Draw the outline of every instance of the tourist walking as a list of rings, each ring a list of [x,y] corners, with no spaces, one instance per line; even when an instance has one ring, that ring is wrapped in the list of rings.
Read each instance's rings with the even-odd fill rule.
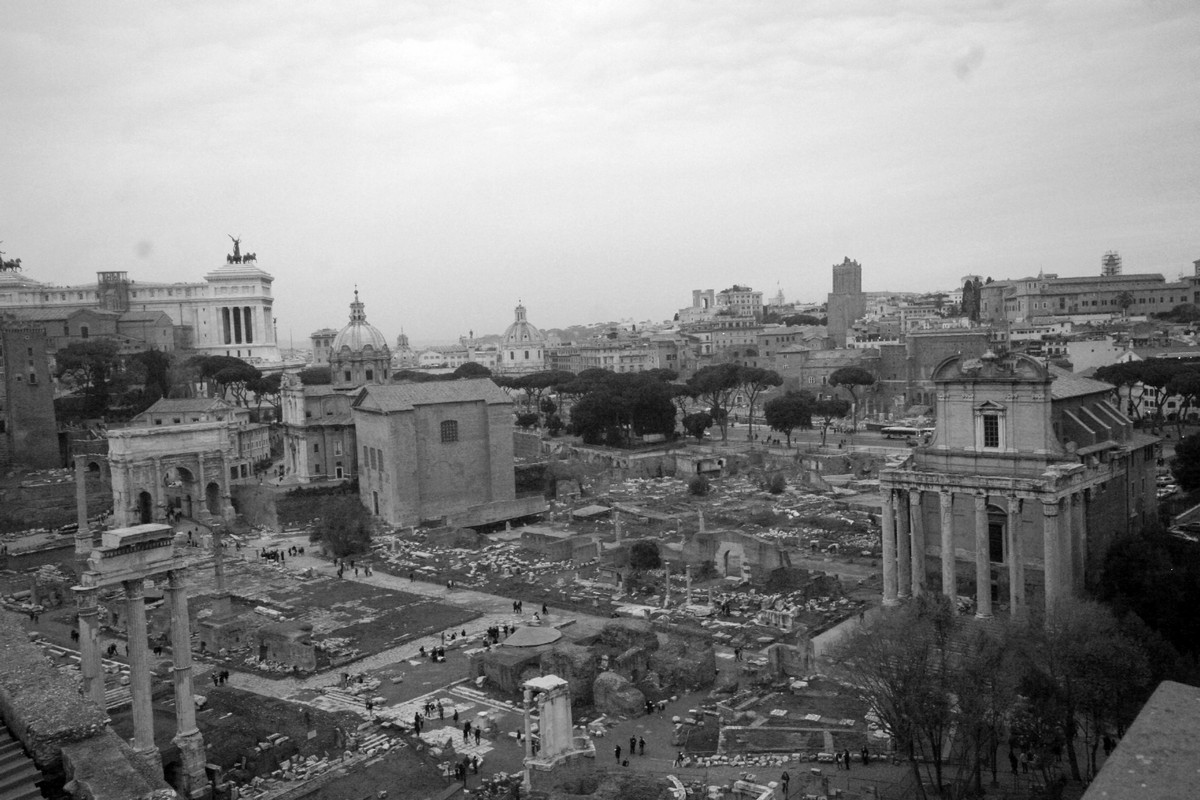
[[[638,745],[639,755],[644,756],[645,747],[646,743],[643,737],[639,736],[638,739]]]
[[[636,746],[637,740],[635,736],[630,736],[629,741],[629,755],[632,756],[636,754]]]
[[[621,747],[619,744],[614,747],[614,754],[616,762],[620,764],[621,758]]]

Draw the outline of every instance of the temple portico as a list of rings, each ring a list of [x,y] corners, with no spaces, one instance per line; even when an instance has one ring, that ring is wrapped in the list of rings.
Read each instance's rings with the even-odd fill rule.
[[[1157,439],[1134,431],[1131,422],[1108,402],[1111,386],[1048,367],[1024,355],[997,356],[990,353],[976,360],[953,355],[934,370],[938,407],[937,429],[930,443],[914,449],[905,463],[881,473],[882,603],[887,608],[929,591],[971,599],[976,617],[987,619],[1002,611],[1023,620],[1035,609],[1051,615],[1064,599],[1083,589],[1114,538],[1137,531],[1156,518],[1153,474]]]
[[[1079,569],[1086,560],[1086,516],[1091,488],[1047,492],[1030,486],[1016,492],[1011,486],[995,487],[984,486],[962,486],[958,490],[941,485],[918,488],[885,487],[883,499],[883,603],[889,607],[930,590],[955,598],[962,594],[972,598],[979,618],[993,617],[997,604],[1005,604],[1009,613],[1023,617],[1027,612],[1029,593],[1044,598],[1048,608],[1083,585]],[[959,580],[973,575],[973,585],[961,586]],[[1035,585],[1028,586],[1026,572],[1035,573]]]

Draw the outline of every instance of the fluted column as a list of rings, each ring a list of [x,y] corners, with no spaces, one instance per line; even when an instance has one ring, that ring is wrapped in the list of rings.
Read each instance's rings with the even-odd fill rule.
[[[914,597],[921,595],[925,588],[925,536],[923,514],[921,502],[922,492],[918,489],[909,489],[909,521],[911,533],[911,583],[912,593]]]
[[[100,711],[106,712],[104,672],[102,668],[99,638],[99,624],[97,598],[98,590],[93,587],[80,586],[73,587],[76,603],[78,621],[82,694],[96,704]]]
[[[888,488],[883,490],[883,504],[881,516],[883,576],[883,603],[885,607],[895,606],[898,602],[897,595],[895,510],[894,491]]]
[[[1058,608],[1063,589],[1062,580],[1062,557],[1059,524],[1059,503],[1057,499],[1051,502],[1043,502],[1043,539],[1044,585],[1046,612],[1048,618],[1054,615]]]
[[[161,759],[155,744],[151,692],[151,672],[147,642],[147,627],[144,603],[144,587],[142,579],[123,581],[127,604],[128,655],[130,664],[130,687],[132,702],[134,734],[133,749],[147,763],[156,763],[161,770]]]
[[[983,493],[974,496],[975,524],[976,597],[976,617],[981,619],[992,618],[991,579],[987,510],[987,497]]]
[[[196,726],[191,650],[190,623],[186,590],[186,569],[176,569],[168,572],[169,583],[167,592],[171,611],[171,634],[177,731],[173,740],[180,751],[182,765],[181,774],[183,794],[188,797],[208,784],[205,772],[206,757],[202,734]]]
[[[957,597],[956,570],[953,524],[953,494],[948,491],[941,491],[939,495],[939,499],[941,547],[941,564],[943,593],[954,603]]]
[[[1025,597],[1023,549],[1020,525],[1020,510],[1021,500],[1014,495],[1010,495],[1007,499],[1008,506],[1007,523],[1010,615],[1015,619],[1025,619],[1026,603]]]
[[[902,490],[897,493],[897,538],[898,598],[904,600],[912,596],[912,566],[911,556],[912,544],[911,539],[910,516],[908,508],[908,494]]]

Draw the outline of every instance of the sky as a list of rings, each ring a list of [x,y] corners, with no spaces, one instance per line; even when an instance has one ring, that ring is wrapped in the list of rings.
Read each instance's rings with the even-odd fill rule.
[[[357,284],[369,318],[391,341],[403,329],[415,343],[504,331],[519,300],[540,328],[622,319],[663,320],[690,303],[691,290],[743,284],[794,300],[823,300],[843,256],[860,261],[866,291],[952,289],[962,276],[1097,275],[1104,252],[1119,250],[1127,272],[1160,272],[1172,280],[1200,257],[1200,7],[1194,0],[1037,2],[896,0],[547,2],[134,2],[89,4],[10,0],[0,7],[0,245],[32,278],[55,283],[90,283],[98,270],[127,270],[135,280],[194,281],[223,262],[233,233],[272,275],[280,339],[343,325]]]

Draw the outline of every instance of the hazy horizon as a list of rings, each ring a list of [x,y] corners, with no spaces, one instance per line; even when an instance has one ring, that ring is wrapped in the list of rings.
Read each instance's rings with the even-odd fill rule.
[[[847,256],[862,263],[864,290],[954,289],[961,276],[1096,275],[1105,250],[1120,251],[1127,273],[1160,272],[1172,280],[1199,258],[1200,180],[1200,4],[1181,1],[1042,3],[998,0],[792,3],[454,3],[138,3],[98,6],[13,2],[0,7],[1,246],[34,279],[57,283],[91,283],[97,270],[126,269],[136,281],[195,281],[223,263],[233,233],[273,276],[279,336],[344,325],[356,284],[370,319],[392,342],[403,329],[414,342],[446,342],[468,333],[502,333],[520,300],[541,329],[621,318],[664,320],[690,302],[691,290],[743,284],[793,300],[821,301],[830,286],[830,267]]]

